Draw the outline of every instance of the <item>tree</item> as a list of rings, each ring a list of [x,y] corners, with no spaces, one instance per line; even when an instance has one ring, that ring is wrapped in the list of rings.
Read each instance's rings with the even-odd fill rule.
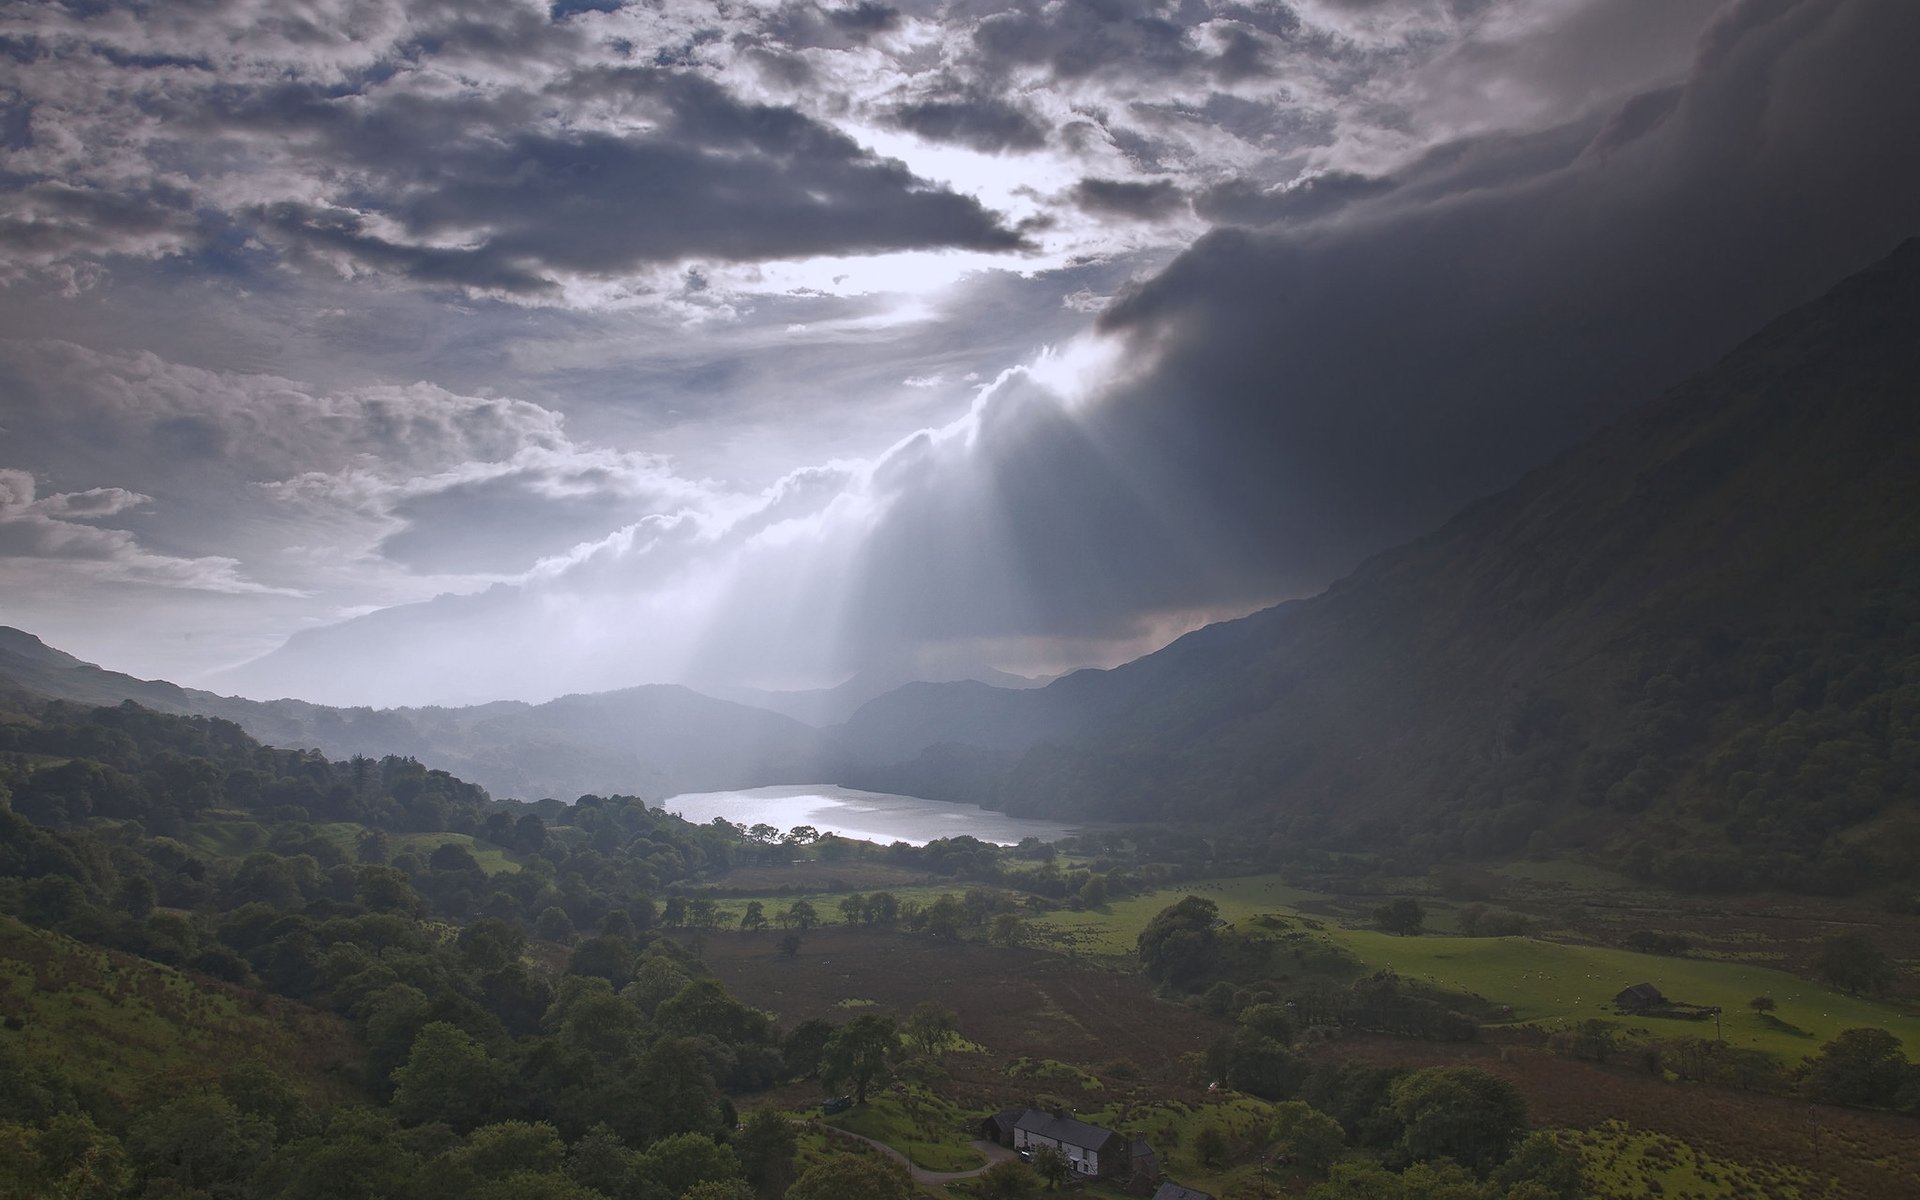
[[[779,953],[781,957],[790,959],[797,957],[802,945],[802,936],[797,932],[789,930],[782,935],[779,945]]]
[[[1387,932],[1401,935],[1414,936],[1423,933],[1425,911],[1418,902],[1410,898],[1401,897],[1374,910],[1373,916],[1380,928]]]
[[[1815,959],[1815,971],[1823,978],[1852,995],[1866,994],[1879,995],[1891,985],[1895,974],[1892,963],[1884,953],[1861,933],[1848,932],[1832,935],[1824,939]]]
[[[553,1125],[546,1122],[508,1121],[476,1128],[468,1137],[467,1144],[455,1153],[454,1159],[482,1178],[501,1178],[521,1172],[544,1173],[558,1170],[566,1158],[566,1149]]]
[[[805,1171],[787,1192],[784,1200],[911,1200],[915,1191],[904,1169],[888,1161],[872,1158],[835,1154]]]
[[[980,1191],[985,1200],[1031,1200],[1040,1192],[1040,1181],[1026,1165],[1016,1160],[1003,1160],[989,1168],[978,1177]]]
[[[738,1158],[744,1179],[763,1200],[776,1200],[784,1194],[794,1178],[794,1164],[799,1138],[791,1122],[777,1111],[763,1109],[749,1116],[733,1139],[733,1149]]]
[[[566,969],[567,974],[603,978],[616,990],[624,987],[633,980],[634,956],[626,942],[616,937],[600,935],[579,942],[569,956]]]
[[[1004,912],[995,915],[989,929],[988,940],[994,945],[1006,948],[1016,948],[1026,943],[1030,936],[1030,931],[1026,923],[1017,914]]]
[[[1891,1105],[1907,1077],[1908,1064],[1901,1040],[1887,1030],[1867,1027],[1845,1030],[1823,1045],[1806,1065],[1805,1087],[1812,1096],[1828,1103],[1884,1107]]]
[[[962,901],[950,894],[942,894],[922,912],[925,931],[934,937],[946,941],[956,941],[969,920],[968,912]]]
[[[475,1128],[493,1107],[501,1082],[500,1068],[473,1037],[452,1024],[435,1021],[420,1029],[405,1063],[394,1071],[393,1111],[404,1123],[415,1124],[440,1121],[462,1133]]]
[[[787,1033],[781,1044],[783,1063],[789,1077],[810,1078],[818,1073],[824,1048],[837,1030],[832,1022],[819,1018],[811,1018],[800,1023]]]
[[[933,1055],[947,1045],[957,1032],[957,1017],[953,1010],[932,999],[921,1001],[914,1006],[905,1024],[905,1035],[923,1054]]]
[[[1212,1042],[1206,1054],[1205,1064],[1213,1078],[1229,1087],[1271,1100],[1291,1095],[1304,1073],[1304,1065],[1288,1046],[1249,1027],[1242,1026]]]
[[[1339,1122],[1302,1101],[1289,1100],[1275,1106],[1272,1136],[1298,1164],[1316,1172],[1325,1173],[1345,1150],[1346,1134]]]
[[[624,1189],[636,1157],[605,1123],[594,1126],[575,1142],[568,1154],[565,1171],[575,1182],[609,1196],[619,1195]]]
[[[805,899],[795,899],[780,916],[779,921],[783,928],[791,929],[808,930],[818,923],[818,914],[813,905]]]
[[[1218,905],[1201,897],[1190,895],[1158,912],[1137,937],[1136,946],[1143,970],[1151,978],[1182,987],[1211,974],[1219,965],[1220,951],[1214,926],[1218,918]]]
[[[1505,1160],[1526,1129],[1525,1102],[1509,1082],[1476,1068],[1452,1067],[1418,1070],[1396,1081],[1390,1092],[1390,1108],[1403,1127],[1397,1148],[1409,1162],[1447,1157],[1483,1175]]]
[[[1491,1175],[1491,1183],[1510,1200],[1585,1200],[1592,1192],[1581,1154],[1546,1131],[1535,1131],[1524,1138],[1506,1161]]]
[[[118,903],[121,910],[137,920],[144,920],[153,913],[157,902],[157,891],[152,881],[143,875],[134,875],[126,878],[119,890]]]
[[[1374,1160],[1339,1163],[1332,1168],[1329,1179],[1310,1188],[1306,1194],[1306,1200],[1406,1200],[1408,1193],[1400,1178]]]
[[[1033,1150],[1031,1160],[1032,1168],[1046,1184],[1047,1190],[1056,1190],[1068,1180],[1072,1173],[1072,1167],[1064,1155],[1054,1146],[1046,1145]]]
[[[557,906],[549,906],[541,912],[535,923],[535,932],[544,940],[565,944],[573,941],[576,935],[575,924],[565,910]]]
[[[638,1157],[635,1174],[648,1183],[642,1195],[656,1195],[665,1200],[675,1200],[692,1187],[703,1182],[735,1179],[740,1174],[738,1161],[732,1149],[716,1144],[711,1138],[699,1133],[683,1133],[660,1139]]]
[[[889,1061],[898,1044],[898,1029],[892,1018],[868,1013],[841,1027],[826,1043],[821,1052],[820,1071],[823,1084],[830,1090],[837,1091],[851,1086],[856,1104],[864,1104],[871,1084],[885,1076]]]
[[[748,902],[739,923],[742,932],[754,933],[764,929],[768,923],[763,902],[756,899]]]
[[[71,1113],[54,1117],[43,1131],[15,1124],[0,1124],[0,1197],[58,1197],[62,1200],[112,1200],[125,1194],[133,1179],[123,1146],[112,1134],[99,1129],[88,1115]]]
[[[126,1148],[139,1174],[146,1179],[169,1179],[187,1189],[226,1191],[253,1175],[272,1147],[273,1126],[262,1118],[242,1116],[223,1096],[186,1096],[142,1112],[129,1126]]]
[[[1772,1013],[1776,1008],[1776,1002],[1772,996],[1760,995],[1749,1000],[1748,1005],[1756,1014],[1764,1015]]]

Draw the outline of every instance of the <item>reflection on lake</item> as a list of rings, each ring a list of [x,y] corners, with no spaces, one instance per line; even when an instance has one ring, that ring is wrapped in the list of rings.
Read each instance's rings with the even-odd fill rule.
[[[1051,842],[1076,832],[1072,827],[1011,816],[974,806],[825,785],[784,785],[743,790],[684,794],[665,799],[660,807],[694,823],[707,823],[717,816],[746,827],[765,823],[783,832],[807,824],[822,832],[882,843],[901,841],[919,845],[938,838],[967,834],[985,842],[1010,846],[1031,835]]]

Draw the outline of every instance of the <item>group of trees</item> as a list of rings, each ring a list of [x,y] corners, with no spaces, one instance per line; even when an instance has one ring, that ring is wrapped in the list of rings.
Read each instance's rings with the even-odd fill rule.
[[[236,1200],[258,1197],[531,1197],[535,1200],[806,1200],[848,1196],[847,1179],[895,1172],[840,1157],[797,1172],[792,1128],[775,1116],[739,1122],[729,1095],[819,1073],[864,1090],[900,1038],[889,1020],[811,1021],[788,1031],[727,993],[691,954],[658,935],[660,888],[724,864],[741,844],[736,830],[690,825],[627,797],[582,797],[577,804],[496,802],[474,787],[405,759],[332,763],[314,753],[265,749],[225,721],[53,704],[0,721],[0,912],[59,933],[340,1015],[365,1048],[353,1104],[315,1105],[308,1086],[248,1064],[217,1077],[147,1082],[160,1100],[138,1107],[71,1079],[51,1060],[0,1054],[0,1194]],[[916,1038],[937,1041],[938,1014],[916,1014]],[[703,917],[695,897],[672,918],[696,926]]]

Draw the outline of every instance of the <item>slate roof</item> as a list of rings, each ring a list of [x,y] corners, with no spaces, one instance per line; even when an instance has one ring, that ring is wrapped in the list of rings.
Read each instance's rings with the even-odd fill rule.
[[[1010,1135],[1020,1118],[1027,1110],[1019,1108],[1010,1108],[996,1113],[990,1118],[1003,1138]]]
[[[1162,1184],[1153,1195],[1152,1200],[1214,1200],[1210,1194],[1184,1187],[1174,1183],[1168,1182]]]
[[[1639,983],[1622,990],[1615,998],[1615,1004],[1625,1007],[1649,1007],[1665,1003],[1665,998],[1656,986],[1649,983]]]
[[[1068,1118],[1058,1116],[1036,1109],[1029,1109],[1018,1120],[1015,1127],[1033,1136],[1045,1137],[1058,1143],[1097,1152],[1119,1136],[1113,1131]]]

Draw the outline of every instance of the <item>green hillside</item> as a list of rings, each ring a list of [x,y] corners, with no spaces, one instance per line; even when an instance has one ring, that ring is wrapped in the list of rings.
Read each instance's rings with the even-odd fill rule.
[[[871,766],[867,777],[1046,817],[1201,821],[1283,858],[1304,846],[1407,850],[1428,860],[1506,856],[1531,848],[1580,847],[1637,876],[1681,887],[1835,890],[1911,879],[1920,865],[1920,458],[1920,240],[1768,327],[1717,365],[1416,542],[1379,556],[1317,597],[1202,630],[1114,671],[1077,673],[1034,693],[921,690],[911,717],[889,716],[893,764]],[[950,695],[958,729],[986,731],[971,760],[944,730],[941,696]]]
[[[123,1110],[188,1087],[208,1084],[234,1064],[258,1059],[289,1075],[316,1101],[344,1100],[360,1093],[359,1059],[363,1051],[346,1020],[302,1005],[190,974],[134,956],[110,952],[0,914],[0,1052],[12,1065],[58,1072],[111,1108]]]

